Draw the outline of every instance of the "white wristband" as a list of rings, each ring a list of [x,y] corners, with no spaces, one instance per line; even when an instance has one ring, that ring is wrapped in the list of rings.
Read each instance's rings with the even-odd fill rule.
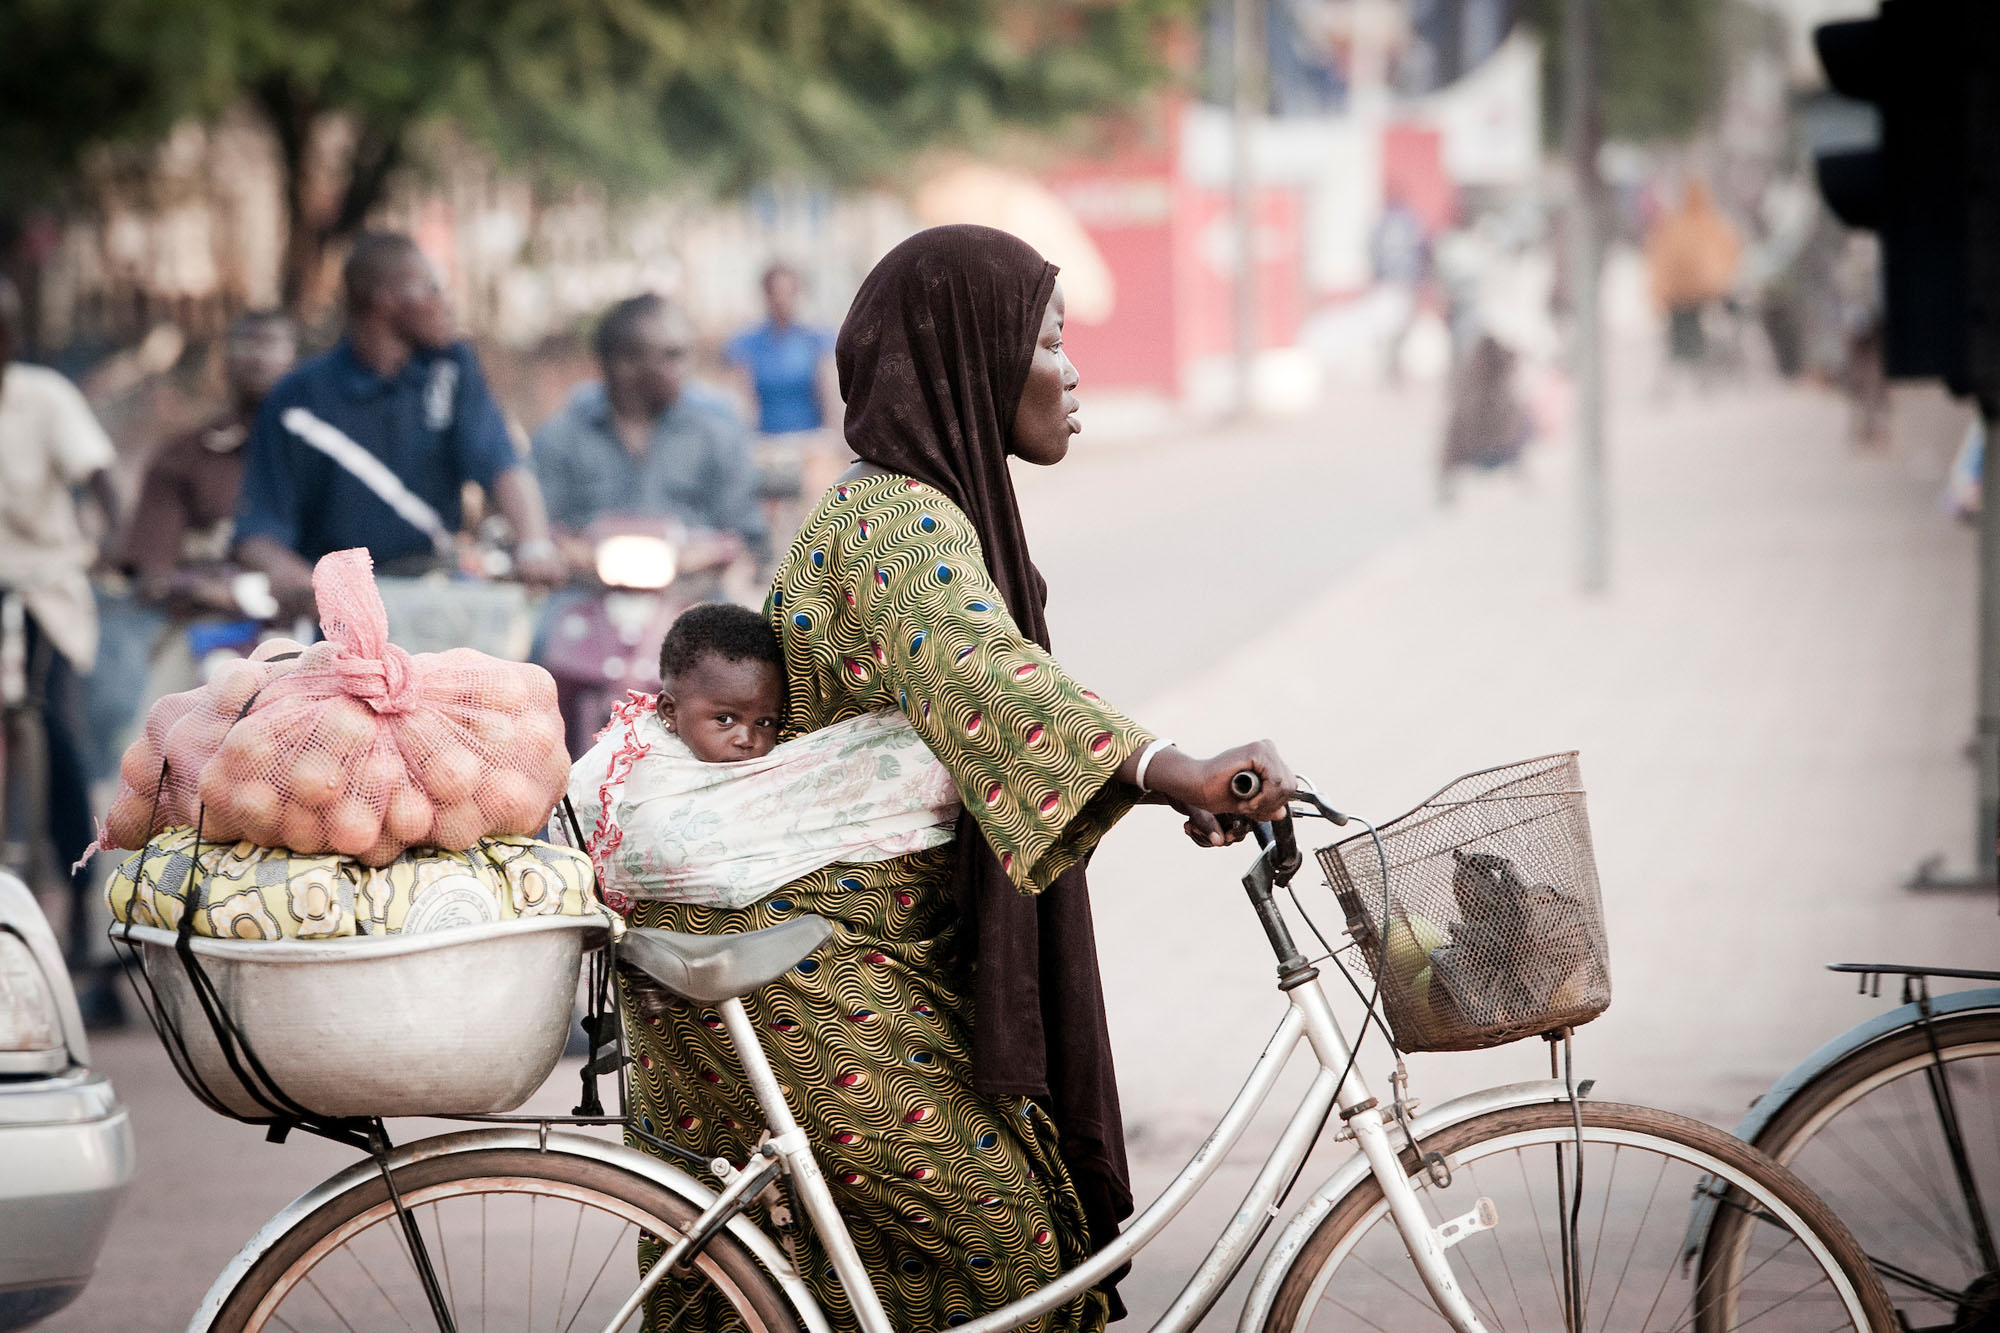
[[[1149,743],[1140,753],[1135,772],[1134,783],[1142,792],[1152,790],[1147,786],[1146,779],[1150,764],[1159,751],[1175,746],[1175,742],[1170,739],[1160,738]]]

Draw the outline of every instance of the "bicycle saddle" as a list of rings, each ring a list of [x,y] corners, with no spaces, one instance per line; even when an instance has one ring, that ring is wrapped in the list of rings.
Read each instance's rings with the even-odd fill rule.
[[[687,934],[658,929],[628,928],[618,945],[620,960],[640,969],[673,994],[697,1004],[711,1005],[742,996],[773,981],[820,948],[833,933],[832,923],[817,915],[810,915],[759,931],[713,936]]]

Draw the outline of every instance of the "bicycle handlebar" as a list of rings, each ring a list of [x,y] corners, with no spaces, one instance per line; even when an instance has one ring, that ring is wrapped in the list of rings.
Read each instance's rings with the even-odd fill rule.
[[[1275,841],[1276,847],[1273,865],[1283,879],[1289,879],[1299,866],[1301,859],[1297,848],[1293,821],[1288,813],[1271,823],[1257,822],[1253,830],[1260,847],[1270,847]],[[1231,792],[1240,799],[1252,799],[1262,790],[1263,780],[1257,772],[1246,769],[1233,774],[1230,785]]]

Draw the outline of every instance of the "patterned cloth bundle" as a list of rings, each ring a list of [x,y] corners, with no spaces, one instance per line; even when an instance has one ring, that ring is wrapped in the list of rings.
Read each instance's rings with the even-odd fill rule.
[[[180,925],[192,893],[199,905],[190,932],[204,937],[255,940],[319,940],[363,935],[410,934],[550,915],[583,916],[596,912],[589,861],[577,851],[520,836],[487,837],[464,853],[430,849],[406,854],[378,868],[338,855],[297,853],[248,843],[198,842],[193,828],[169,828],[112,872],[106,898],[115,922],[174,930]]]
[[[633,694],[571,771],[570,796],[607,905],[626,912],[635,899],[745,908],[809,873],[836,862],[880,862],[943,845],[953,839],[961,801],[952,777],[901,713],[871,712],[785,742],[758,759],[718,764],[701,761],[658,719],[654,696]]]

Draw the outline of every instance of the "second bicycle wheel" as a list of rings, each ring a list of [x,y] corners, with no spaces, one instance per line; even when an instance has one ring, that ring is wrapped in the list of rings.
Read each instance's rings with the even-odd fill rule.
[[[1497,1225],[1468,1236],[1447,1252],[1457,1279],[1488,1329],[1546,1333],[1571,1327],[1606,1333],[1737,1330],[1868,1330],[1894,1328],[1886,1301],[1854,1243],[1830,1212],[1782,1169],[1728,1135],[1693,1120],[1648,1108],[1585,1102],[1583,1108],[1582,1190],[1578,1205],[1576,1131],[1568,1103],[1521,1107],[1482,1115],[1431,1135],[1422,1146],[1443,1155],[1452,1173],[1448,1187],[1434,1185],[1406,1151],[1403,1159],[1434,1226],[1472,1214],[1481,1200],[1490,1201]],[[1424,1290],[1376,1181],[1369,1177],[1333,1207],[1287,1273],[1265,1326],[1267,1333],[1369,1329],[1393,1331],[1448,1327]],[[1760,1212],[1734,1286],[1702,1283],[1684,1251],[1690,1207],[1696,1193],[1718,1181],[1756,1201]],[[1583,1298],[1574,1323],[1567,1323],[1561,1219],[1575,1212],[1575,1288]]]
[[[416,1225],[451,1327],[459,1333],[505,1328],[537,1333],[600,1331],[638,1284],[640,1241],[676,1239],[697,1215],[686,1201],[627,1171],[593,1159],[524,1149],[474,1149],[417,1161],[395,1171],[397,1190]],[[248,1270],[210,1327],[217,1333],[293,1333],[403,1329],[427,1333],[441,1328],[386,1186],[378,1174],[353,1186],[303,1218]],[[648,1333],[683,1328],[751,1333],[798,1333],[796,1319],[781,1292],[753,1257],[726,1233],[711,1240],[686,1276],[666,1279],[648,1310]]]
[[[2000,1012],[1974,1012],[1940,1018],[1932,1027],[1943,1065],[1932,1055],[1931,1040],[1921,1029],[1902,1029],[1845,1057],[1799,1090],[1756,1137],[1755,1145],[1791,1169],[1827,1202],[1858,1239],[1909,1329],[1957,1333],[2000,1333],[2000,1264],[1995,1237],[2000,1234]],[[1723,1215],[1717,1229],[1731,1225]]]

